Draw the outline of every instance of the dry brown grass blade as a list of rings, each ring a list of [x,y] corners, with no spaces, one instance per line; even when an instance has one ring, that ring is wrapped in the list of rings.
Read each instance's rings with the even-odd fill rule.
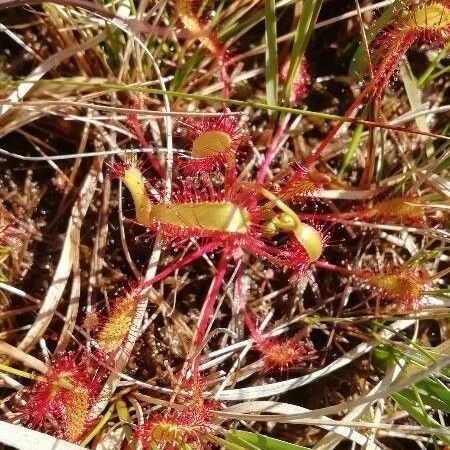
[[[0,117],[7,113],[12,107],[14,103],[20,101],[33,87],[41,78],[51,70],[59,65],[63,61],[79,53],[94,47],[104,40],[108,34],[107,32],[103,32],[84,43],[63,50],[49,57],[35,68],[27,78],[8,96],[8,102],[0,106]]]
[[[62,250],[55,273],[50,286],[44,299],[37,317],[35,321],[27,333],[18,346],[18,348],[26,352],[33,348],[45,332],[49,325],[57,308],[62,295],[72,270],[73,263],[73,259],[76,254],[79,243],[80,230],[83,219],[90,205],[94,195],[101,166],[102,159],[95,161],[86,177],[80,190],[79,197],[72,209],[71,216],[67,228]]]
[[[309,411],[308,409],[291,404],[272,401],[256,401],[237,404],[226,409],[227,412],[246,413],[255,414],[259,412],[265,414],[271,413],[276,414],[289,414],[304,413]],[[362,434],[349,427],[339,425],[337,420],[334,425],[317,425],[321,428],[328,430],[332,433],[350,440],[359,445],[364,446],[368,439]],[[332,421],[327,417],[320,417],[325,423]],[[379,450],[381,448],[376,445],[375,449]]]
[[[0,420],[0,443],[10,446],[17,450],[83,450],[83,448],[75,444],[38,432],[22,426],[10,424]]]
[[[47,367],[42,361],[5,342],[0,341],[0,355],[5,356],[9,359],[13,359],[22,363],[26,367],[36,370],[44,374],[47,370]]]
[[[78,245],[74,248],[72,260],[72,282],[69,303],[66,313],[64,326],[61,333],[55,353],[63,352],[66,348],[69,342],[76,323],[76,318],[79,310],[80,290],[80,275],[79,252],[79,247]],[[77,236],[78,240],[81,237]]]
[[[170,36],[173,32],[171,29],[153,26],[142,20],[130,19],[115,14],[109,10],[93,2],[86,0],[55,0],[51,2],[46,2],[43,0],[0,0],[0,10],[27,5],[39,5],[45,3],[52,3],[65,6],[76,7],[95,13],[102,17],[109,18],[124,24],[126,27],[135,32],[141,32],[149,35]],[[186,32],[180,31],[177,34],[185,36]]]
[[[98,401],[91,409],[89,417],[92,420],[98,417],[107,404],[117,387],[119,382],[119,374],[125,369],[137,340],[138,334],[130,332],[126,341],[123,347],[119,352],[115,359],[115,371],[111,373],[104,385]],[[164,121],[167,150],[165,161],[165,180],[164,201],[168,202],[171,198],[172,186],[173,152],[172,118],[170,116],[171,108],[168,95],[163,96],[164,111],[170,115],[164,115]],[[152,250],[144,279],[149,280],[155,276],[161,255],[162,247],[162,240],[158,235]],[[151,296],[155,294],[151,288],[145,291],[145,299],[140,304],[136,311],[130,330],[140,330],[143,322],[150,295]],[[159,82],[162,91],[166,92],[166,88],[164,80],[155,59],[144,43],[135,36],[130,35],[149,58],[152,64]],[[115,148],[114,143],[111,147]]]
[[[25,99],[19,102],[15,101],[5,100],[0,101],[0,105],[4,107],[8,106],[8,110],[4,115],[0,117],[0,138],[1,138],[12,132],[20,129],[30,123],[37,120],[42,117],[62,111],[71,106],[78,106],[77,98],[81,95],[92,92],[94,88],[88,84],[85,86],[73,86],[60,83],[51,87],[51,94],[60,96],[66,98],[66,102],[55,102],[48,99],[50,92],[47,86],[36,83],[27,94]],[[84,77],[72,77],[71,80],[76,80],[81,83],[87,79]],[[101,78],[96,78],[97,82],[106,81]],[[79,107],[87,107],[87,104],[83,104]]]

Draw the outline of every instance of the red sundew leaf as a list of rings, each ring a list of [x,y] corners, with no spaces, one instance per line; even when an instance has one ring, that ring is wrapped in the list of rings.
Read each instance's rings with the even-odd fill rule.
[[[155,449],[164,450],[178,450],[190,445],[200,450],[208,448],[207,444],[203,440],[204,436],[213,432],[213,428],[212,421],[213,417],[212,410],[218,407],[217,402],[205,400],[202,395],[202,385],[198,376],[194,376],[194,380],[190,385],[192,392],[192,396],[179,396],[178,402],[183,405],[182,409],[167,409],[164,413],[155,414],[134,432],[134,440],[141,443],[144,450],[151,450]]]
[[[212,169],[217,170],[224,166],[233,164],[236,154],[236,150],[248,140],[248,136],[243,133],[238,126],[238,118],[225,113],[218,117],[209,117],[198,119],[190,119],[181,122],[186,130],[185,137],[190,142],[191,150],[191,155],[187,158],[178,158],[178,164],[181,170],[187,174],[194,175],[201,173],[208,174]]]
[[[310,84],[311,80],[308,69],[309,65],[306,58],[302,58],[296,73],[294,77],[292,88],[290,96],[290,104],[298,104],[303,99]],[[280,79],[284,82],[286,81],[291,60],[287,59],[282,65],[279,73]]]
[[[438,46],[445,45],[450,38],[450,4],[447,0],[435,1],[411,2],[404,8],[394,14],[398,23],[394,26],[389,26],[382,30],[374,41],[373,47],[378,53],[379,64],[374,73],[373,79],[368,88],[376,98],[380,98],[393,75],[397,70],[403,56],[415,43],[428,43]]]
[[[295,202],[300,199],[304,199],[305,196],[309,196],[318,192],[332,180],[328,175],[313,172],[309,172],[302,168],[298,168],[291,177],[281,189],[279,193],[280,197],[284,200],[288,200]]]
[[[429,275],[423,270],[419,268],[399,267],[388,267],[379,272],[367,271],[358,272],[356,275],[371,287],[376,289],[383,299],[390,299],[395,302],[394,306],[398,307],[401,310],[418,309],[420,300],[423,295],[426,286],[430,281]]]
[[[308,357],[309,351],[310,349],[301,340],[294,338],[285,339],[275,338],[268,338],[260,337],[257,346],[262,355],[266,369],[269,371],[277,370],[284,371],[288,369],[289,367],[301,365]]]
[[[104,319],[97,337],[97,341],[101,350],[107,354],[111,354],[119,349],[127,337],[130,331],[135,313],[139,303],[142,299],[141,290],[137,287],[126,292],[115,300],[109,313]]]
[[[211,155],[199,158],[195,158],[191,156],[185,157],[178,157],[176,161],[177,165],[181,171],[187,175],[194,176],[200,174],[208,174],[212,172],[217,171],[226,166],[229,160],[235,156],[233,152],[226,149],[222,154]]]
[[[425,0],[417,3],[413,2],[405,9],[405,13],[401,18],[401,27],[406,31],[416,32],[419,42],[429,42],[438,45],[446,44],[450,37],[450,2],[447,0]]]
[[[140,442],[145,450],[151,450],[155,449],[164,450],[177,450],[189,445],[195,444],[195,448],[203,449],[208,447],[202,443],[201,438],[209,432],[209,427],[204,422],[193,420],[188,416],[192,415],[188,412],[184,416],[183,412],[174,411],[169,415],[165,414],[155,415],[142,425],[135,434],[135,440]]]
[[[303,365],[307,360],[311,359],[310,354],[313,349],[312,345],[305,340],[301,340],[297,338],[288,338],[272,337],[264,335],[257,327],[254,321],[247,310],[242,298],[241,299],[241,309],[245,323],[255,342],[256,347],[261,354],[267,371],[277,370],[284,371],[293,366]]]
[[[412,225],[424,225],[427,221],[427,212],[426,205],[418,198],[395,198],[382,201],[375,204],[369,209],[362,211],[364,217],[373,218],[383,222],[394,223],[398,223]]]
[[[95,376],[95,368],[92,359],[87,355],[81,355],[69,352],[59,356],[49,368],[47,373],[38,379],[26,394],[27,402],[22,412],[24,419],[31,427],[36,428],[42,427],[48,418],[56,421],[60,427],[57,434],[72,442],[78,441],[84,435],[88,422],[88,417],[91,403],[96,397],[100,388],[99,378]]]
[[[172,202],[151,204],[146,188],[146,180],[138,166],[123,166],[123,171],[116,170],[132,195],[135,207],[137,222],[147,227],[150,231],[158,232],[165,241],[179,243],[190,238],[206,238],[220,243],[222,247],[244,248],[248,253],[262,257],[281,267],[289,267],[301,271],[312,261],[317,259],[323,251],[324,239],[320,230],[311,225],[301,222],[296,213],[273,194],[262,188],[252,186],[247,183],[233,183],[229,189],[216,189],[207,176],[201,178],[203,184],[184,183],[172,192]],[[275,241],[269,242],[268,238],[272,237],[276,234],[281,234],[280,244]],[[265,198],[266,203],[261,206],[259,197]],[[266,230],[272,226],[273,232],[270,236]]]

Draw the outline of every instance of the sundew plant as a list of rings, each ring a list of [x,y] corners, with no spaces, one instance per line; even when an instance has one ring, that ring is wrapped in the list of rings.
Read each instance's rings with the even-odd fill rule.
[[[226,0],[188,1],[1,0],[0,15],[0,449],[29,450],[210,450],[442,450],[450,448],[449,195],[450,2],[446,0]]]

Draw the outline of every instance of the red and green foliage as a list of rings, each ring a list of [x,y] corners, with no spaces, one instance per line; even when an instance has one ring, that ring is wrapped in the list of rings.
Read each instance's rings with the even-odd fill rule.
[[[34,384],[26,393],[26,405],[22,412],[25,422],[34,427],[47,429],[48,425],[56,427],[55,432],[71,442],[77,442],[84,436],[89,426],[89,411],[100,390],[102,377],[98,373],[98,368],[94,360],[88,354],[72,353],[66,353],[58,356],[53,364],[49,366],[46,374],[38,378]]]
[[[139,303],[142,300],[140,288],[132,288],[127,290],[120,296],[114,300],[109,312],[103,319],[96,339],[100,349],[107,354],[115,353],[122,345],[131,331],[134,316]]]
[[[252,433],[251,450],[293,446],[271,439],[263,441],[267,430],[315,448],[404,448],[413,419],[422,426],[413,429],[422,448],[448,441],[444,431],[449,393],[435,366],[437,398],[409,388],[395,393],[410,396],[394,404],[382,391],[385,382],[371,364],[370,350],[379,342],[401,346],[405,367],[430,352],[419,347],[445,344],[430,364],[441,364],[446,353],[448,290],[448,121],[448,70],[446,66],[450,35],[450,0],[398,0],[387,2],[315,0],[289,1],[144,2],[99,6],[85,0],[56,0],[57,7],[35,1],[18,15],[7,15],[5,41],[12,40],[0,60],[1,83],[9,89],[0,95],[1,145],[5,174],[0,174],[0,351],[1,417],[90,448],[103,448],[117,437],[116,450],[203,450],[217,448],[245,450],[246,441],[228,442],[226,428],[244,424],[263,434]],[[351,398],[360,406],[378,400],[377,406],[358,415],[343,417]],[[348,64],[357,45],[362,69],[357,82],[348,75]],[[20,363],[44,374],[38,377],[11,366]],[[304,413],[321,418],[300,428]],[[333,435],[320,435],[312,429],[317,423]],[[30,251],[18,245],[17,235],[30,244]],[[23,376],[29,384],[23,387],[11,377]],[[10,262],[19,276],[8,279]],[[92,18],[86,11],[110,15]],[[289,389],[302,388],[289,400]],[[9,61],[15,51],[22,57]]]
[[[146,420],[144,424],[137,429],[134,435],[134,441],[140,443],[144,450],[151,450],[156,449],[160,450],[197,449],[204,449],[208,448],[207,440],[208,436],[213,434],[214,430],[213,419],[213,409],[217,409],[219,405],[217,402],[205,400],[202,395],[202,386],[197,376],[191,384],[191,393],[187,395],[179,395],[176,401],[180,401],[180,405],[176,407],[169,407],[164,412],[153,414]],[[187,388],[190,383],[185,383]]]
[[[398,267],[387,267],[382,271],[377,272],[369,271],[362,271],[357,273],[357,277],[365,283],[371,288],[375,289],[384,299],[390,302],[390,308],[400,310],[416,310],[420,308],[423,295],[427,285],[430,281],[430,277],[420,268]]]

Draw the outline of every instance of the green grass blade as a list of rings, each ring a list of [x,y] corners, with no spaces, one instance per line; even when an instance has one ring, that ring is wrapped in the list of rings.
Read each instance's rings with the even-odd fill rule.
[[[115,404],[112,404],[105,413],[100,420],[87,436],[83,440],[80,445],[82,447],[86,447],[90,442],[101,430],[106,424],[112,416],[115,408]]]
[[[264,8],[258,8],[258,5],[255,5],[252,9],[251,14],[248,18],[244,17],[238,20],[232,15],[223,23],[221,28],[218,32],[218,37],[221,41],[225,41],[229,39],[238,33],[245,29],[249,29],[257,25],[261,21],[265,20],[265,12]],[[278,2],[275,6],[276,9],[284,8],[294,4],[297,0],[278,1]]]
[[[240,445],[236,444],[237,439],[232,441],[233,440],[227,440],[220,438],[216,438],[215,440],[217,444],[219,444],[224,448],[227,450],[250,450],[246,448],[248,447],[243,447]]]
[[[0,372],[2,372],[30,379],[35,380],[36,378],[34,375],[18,369],[16,369],[5,364],[1,363],[0,364]]]
[[[232,443],[235,445],[245,446],[243,447],[247,450],[261,450],[259,447],[253,444],[245,439],[240,435],[242,431],[236,430],[232,430],[226,433],[226,441]]]
[[[437,380],[434,380],[430,378],[425,378],[427,379],[422,380],[417,383],[418,388],[425,392],[428,397],[437,399],[445,405],[441,408],[450,414],[450,389],[445,386],[444,384]]]
[[[423,293],[427,295],[440,296],[445,298],[450,297],[450,289],[438,289],[434,290],[428,290]]]
[[[128,408],[124,400],[118,400],[116,403],[116,411],[118,415],[120,421],[123,425],[123,428],[127,441],[130,442],[132,441],[132,437],[133,431],[131,426],[132,420],[128,410]]]
[[[450,390],[439,379],[429,376],[402,390],[391,395],[392,399],[414,419],[420,425],[437,429],[436,436],[448,443],[450,438],[439,434],[439,428],[442,428],[441,424],[433,418],[434,411],[440,411],[448,414],[450,406]],[[396,348],[388,346],[384,346],[374,349],[373,358],[374,363],[384,371],[393,363],[397,361],[399,357],[406,358],[409,363],[403,370],[403,377],[410,376],[417,370],[417,364],[428,366],[434,359],[427,349],[423,348],[423,352],[419,353],[413,357],[411,355],[407,356]],[[432,351],[443,355],[448,354],[448,341],[445,341],[437,347],[433,348]],[[426,407],[431,407],[432,411],[428,411]]]
[[[275,0],[265,0],[265,29],[266,51],[266,69],[265,73],[266,77],[266,87],[267,101],[268,105],[276,106],[278,103],[278,65],[277,42],[277,19],[275,9]]]
[[[236,443],[240,443],[248,446],[245,448],[256,448],[260,450],[310,450],[309,448],[286,442],[276,439],[268,437],[262,434],[238,430],[231,430],[226,433],[226,440]]]
[[[447,67],[444,67],[430,76],[430,81],[434,81],[436,79],[449,72],[450,72],[450,68],[449,66],[445,66]]]
[[[303,0],[303,9],[295,34],[291,58],[286,81],[284,86],[283,95],[284,104],[289,106],[290,95],[296,73],[303,57],[309,40],[322,5],[322,0]]]
[[[205,49],[199,49],[191,56],[185,65],[177,67],[174,77],[170,86],[171,91],[178,91],[182,86],[185,81],[191,72],[198,66],[205,56]]]
[[[432,74],[439,64],[441,60],[445,57],[447,53],[450,49],[450,42],[449,42],[446,47],[441,50],[433,61],[431,62],[429,66],[420,77],[417,82],[419,87],[423,87],[427,82]]]
[[[348,166],[353,158],[355,153],[357,149],[363,133],[364,127],[362,124],[358,124],[355,129],[349,146],[345,154],[344,155],[342,164],[340,169],[338,173],[338,178],[342,178]],[[361,114],[361,118],[365,119],[368,117],[368,113],[370,109],[370,104],[367,104]]]
[[[438,429],[443,427],[434,419],[425,412],[422,409],[416,402],[410,400],[400,393],[392,394],[392,397],[399,406],[403,409],[418,423],[423,426],[427,427],[431,426],[437,429],[436,435],[443,441],[448,444],[450,444],[450,438],[445,435],[439,434]]]
[[[400,66],[400,71],[409,102],[412,110],[419,109],[422,104],[422,94],[420,90],[416,79],[407,60],[405,60]],[[417,128],[423,131],[430,131],[427,121],[425,116],[420,116],[415,118]],[[434,156],[435,152],[431,139],[427,139],[425,143],[426,149],[426,155],[429,159]]]
[[[446,402],[434,397],[427,394],[420,390],[420,394],[423,404],[432,407],[433,409],[448,412],[448,407]],[[416,401],[416,394],[413,388],[409,388],[404,390],[399,393],[411,401]]]

